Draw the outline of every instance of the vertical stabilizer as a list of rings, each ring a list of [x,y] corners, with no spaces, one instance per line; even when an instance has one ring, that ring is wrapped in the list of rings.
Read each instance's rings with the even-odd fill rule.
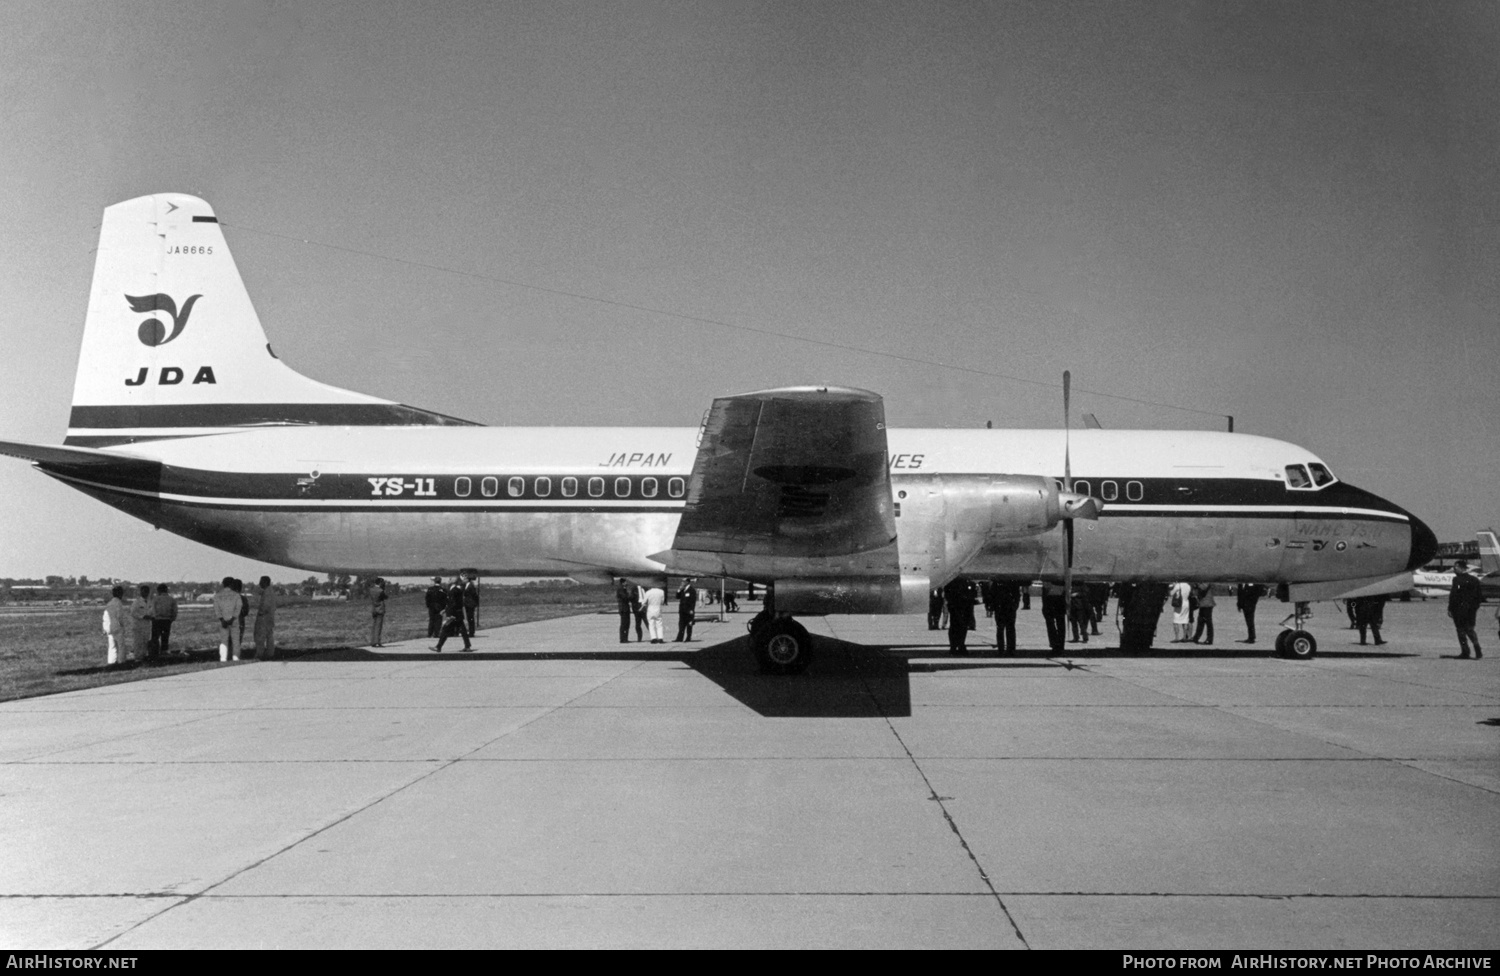
[[[155,194],[120,203],[105,209],[83,337],[66,443],[98,446],[165,437],[200,435],[244,427],[285,424],[390,425],[466,423],[451,418],[317,382],[294,371],[275,357],[209,204],[186,194]]]
[[[1477,534],[1481,570],[1486,576],[1500,574],[1500,544],[1494,531],[1478,531]]]

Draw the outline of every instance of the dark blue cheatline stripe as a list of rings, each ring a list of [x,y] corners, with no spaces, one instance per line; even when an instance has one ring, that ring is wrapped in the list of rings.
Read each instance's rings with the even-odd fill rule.
[[[233,404],[73,406],[68,426],[73,429],[181,428],[282,425],[341,426],[482,426],[474,422],[400,404],[350,404],[243,403]]]
[[[1378,519],[1404,524],[1409,522],[1409,518],[1403,515],[1360,506],[1345,506],[1289,505],[1277,511],[1242,511],[1209,507],[1200,509],[1180,509],[1168,507],[1151,507],[1146,511],[1122,511],[1118,509],[1106,509],[1101,512],[1101,517],[1122,518],[1154,518],[1161,517],[1184,518],[1198,517],[1264,519],[1308,518],[1365,520]],[[1353,512],[1344,512],[1339,510],[1346,507],[1361,509]]]

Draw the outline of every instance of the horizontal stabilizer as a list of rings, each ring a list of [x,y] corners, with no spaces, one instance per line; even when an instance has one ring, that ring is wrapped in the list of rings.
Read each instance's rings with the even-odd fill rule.
[[[68,447],[44,445],[35,445],[17,442],[0,441],[0,454],[43,463],[74,465],[89,465],[118,464],[124,460],[135,460],[114,453],[82,447]]]

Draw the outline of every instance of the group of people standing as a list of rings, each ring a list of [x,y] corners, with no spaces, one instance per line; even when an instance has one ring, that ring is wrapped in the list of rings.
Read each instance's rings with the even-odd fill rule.
[[[929,593],[928,629],[948,629],[950,652],[960,655],[967,654],[967,634],[976,628],[974,612],[977,597],[995,620],[997,653],[1005,656],[1016,652],[1015,624],[1018,609],[1029,609],[1030,583],[999,579],[977,582],[959,578]],[[1070,593],[1062,582],[1042,581],[1041,606],[1049,647],[1055,652],[1063,650],[1066,643],[1088,643],[1090,636],[1100,636],[1099,624],[1105,619],[1112,587],[1106,582],[1075,582]],[[1211,646],[1214,640],[1213,610],[1216,604],[1212,583],[1193,585],[1183,582],[1169,588],[1167,598],[1173,613],[1173,643],[1199,643]],[[1255,643],[1254,615],[1256,606],[1266,589],[1259,584],[1241,584],[1236,591],[1236,606],[1244,615],[1249,633],[1244,643]]]
[[[629,643],[630,626],[634,625],[637,643],[643,639],[643,634],[649,632],[652,644],[665,643],[662,614],[666,599],[666,584],[657,585],[657,581],[652,581],[652,585],[643,587],[632,584],[620,576],[614,585],[619,617],[619,643]],[[699,597],[695,578],[688,577],[675,592],[678,610],[678,630],[674,642],[691,642],[694,622]]]
[[[102,628],[107,644],[106,664],[111,666],[139,659],[143,661],[163,656],[184,656],[169,649],[171,628],[178,615],[177,601],[170,593],[166,584],[159,584],[154,595],[149,584],[141,584],[128,609],[124,603],[124,586],[114,586],[103,611]]]
[[[221,633],[219,648],[220,661],[241,660],[246,623],[252,608],[250,596],[244,593],[244,581],[233,577],[225,577],[213,597],[212,605]],[[262,576],[254,592],[256,617],[253,632],[254,656],[262,660],[274,659],[275,655],[275,617],[278,598],[269,576]]]
[[[425,603],[428,613],[427,637],[437,639],[437,644],[430,649],[441,654],[444,645],[449,638],[456,635],[462,639],[464,653],[473,651],[471,640],[475,635],[479,602],[479,590],[476,572],[464,571],[455,576],[451,584],[445,586],[441,576],[434,576],[425,594]]]
[[[186,657],[185,652],[171,648],[172,626],[178,617],[179,603],[163,582],[153,593],[149,584],[142,584],[128,607],[124,603],[124,586],[114,586],[103,611],[102,628],[107,644],[106,664],[111,666],[137,660],[146,661],[162,657]],[[220,629],[219,657],[221,661],[240,660],[245,629],[252,605],[241,580],[226,576],[212,598],[212,607]],[[268,576],[262,576],[254,593],[256,614],[254,628],[255,656],[267,660],[275,657],[274,629],[277,594]]]

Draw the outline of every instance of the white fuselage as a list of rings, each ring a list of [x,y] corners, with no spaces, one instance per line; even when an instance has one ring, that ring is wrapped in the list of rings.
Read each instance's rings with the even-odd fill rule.
[[[690,428],[270,427],[141,443],[111,450],[162,464],[159,482],[122,483],[78,470],[48,471],[96,497],[169,530],[227,550],[307,569],[414,576],[474,567],[489,575],[638,575],[662,572],[657,556],[672,547],[694,463],[698,430]],[[1386,501],[1338,482],[1314,490],[1288,488],[1285,466],[1318,460],[1301,447],[1265,438],[1206,431],[1072,431],[1071,466],[1076,489],[1104,500],[1100,519],[1077,524],[1074,571],[1080,579],[1313,580],[1368,577],[1404,570],[1411,551],[1411,517]],[[893,429],[886,432],[902,570],[929,572],[935,581],[955,570],[941,558],[944,483],[984,475],[1063,476],[1064,431]],[[1062,531],[1054,529],[1016,538],[997,533],[960,567],[966,575],[1032,578],[1062,573]]]

